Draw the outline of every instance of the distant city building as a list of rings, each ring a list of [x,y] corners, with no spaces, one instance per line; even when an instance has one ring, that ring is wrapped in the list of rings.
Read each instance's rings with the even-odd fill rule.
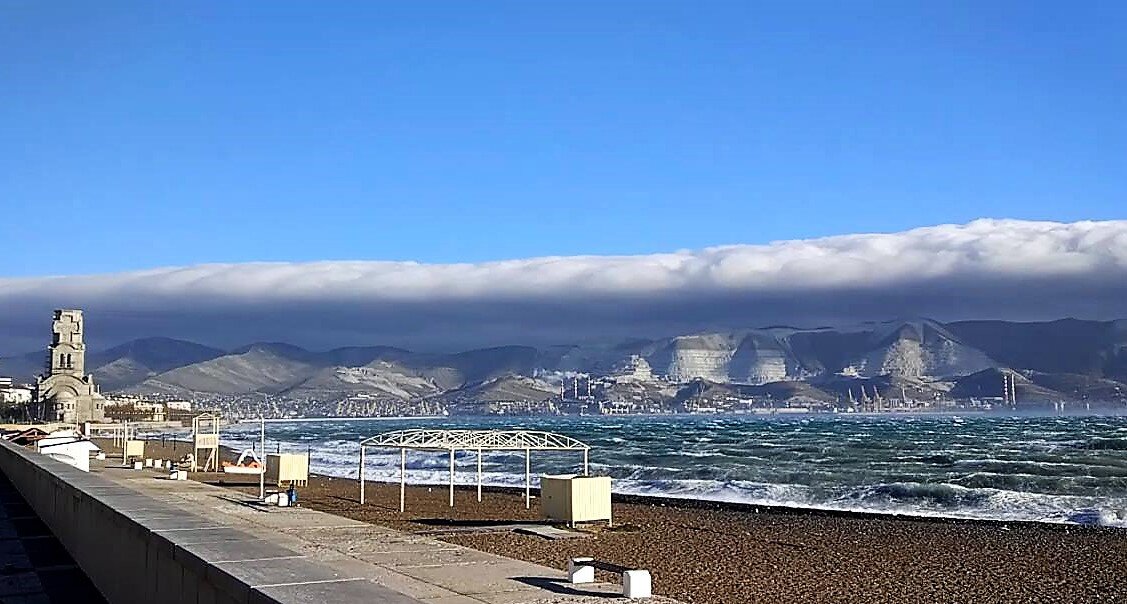
[[[91,421],[103,421],[105,400],[98,391],[93,376],[85,373],[85,352],[83,315],[81,310],[64,309],[55,311],[52,326],[52,344],[48,347],[49,355],[47,373],[36,380],[34,399],[39,415],[43,420],[76,423]]]
[[[7,404],[9,405],[30,403],[32,399],[32,390],[28,388],[15,385],[13,379],[9,377],[0,377],[0,404]]]
[[[108,397],[105,402],[105,418],[116,421],[147,422],[162,422],[167,420],[166,404],[161,402],[155,402],[132,396]]]
[[[189,401],[169,401],[165,403],[167,408],[169,412],[178,411],[189,412],[192,408],[192,403]]]
[[[641,355],[631,355],[630,359],[622,368],[615,377],[615,381],[620,383],[633,381],[646,382],[651,382],[655,379],[650,365]]]
[[[192,418],[192,401],[155,401],[133,395],[111,395],[106,397],[104,405],[106,419],[116,421],[151,422],[181,421]]]
[[[190,401],[176,400],[178,401],[165,401],[166,414],[165,421],[184,421],[189,420],[197,414],[193,410],[193,403]]]

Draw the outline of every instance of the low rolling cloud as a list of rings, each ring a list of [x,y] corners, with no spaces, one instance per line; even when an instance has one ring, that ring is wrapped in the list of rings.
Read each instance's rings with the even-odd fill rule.
[[[651,255],[549,257],[469,264],[364,261],[210,264],[109,274],[0,279],[0,352],[11,353],[38,349],[45,343],[52,308],[85,308],[92,347],[102,348],[136,337],[163,335],[225,347],[256,341],[285,341],[316,348],[344,345],[385,344],[440,351],[510,343],[575,343],[782,324],[816,326],[913,316],[950,320],[978,318],[1028,320],[1068,317],[1107,319],[1127,317],[1127,221],[1061,223],[982,219],[963,225],[942,225],[889,234],[861,234],[753,245],[735,245]]]

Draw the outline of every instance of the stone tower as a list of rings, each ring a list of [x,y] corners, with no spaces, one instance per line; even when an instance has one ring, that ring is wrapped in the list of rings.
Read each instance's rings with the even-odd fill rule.
[[[48,347],[49,355],[46,375],[39,377],[36,386],[36,397],[43,420],[73,423],[104,420],[104,398],[99,394],[92,375],[85,374],[85,352],[83,315],[81,310],[63,309],[55,311],[52,326],[52,344]]]
[[[83,339],[83,321],[82,310],[56,310],[52,327],[52,343],[49,347],[50,354],[49,375],[73,375],[79,377],[84,375],[84,361],[85,345]]]

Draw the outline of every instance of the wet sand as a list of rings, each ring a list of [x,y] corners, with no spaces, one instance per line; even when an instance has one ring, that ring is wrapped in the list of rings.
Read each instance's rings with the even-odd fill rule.
[[[457,489],[455,509],[448,508],[447,487],[408,487],[406,513],[399,514],[399,485],[368,483],[366,505],[360,506],[358,482],[353,480],[315,476],[299,493],[300,505],[405,531],[436,534],[446,541],[562,569],[569,557],[587,555],[618,564],[650,569],[654,574],[654,592],[694,603],[801,602],[1127,602],[1127,529],[988,521],[965,521],[810,511],[639,497],[615,497],[615,528],[589,527],[588,538],[553,541],[512,532],[506,525],[540,521],[535,497],[530,511],[524,508],[523,492],[487,488],[482,503],[477,502],[475,489]],[[177,458],[189,449],[182,442],[173,452]],[[151,457],[159,454],[159,443],[149,442]],[[233,487],[257,492],[257,486]]]

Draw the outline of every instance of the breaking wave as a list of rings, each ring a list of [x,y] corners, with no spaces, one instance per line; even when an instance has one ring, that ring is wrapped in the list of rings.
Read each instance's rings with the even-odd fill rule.
[[[1127,528],[1127,418],[1016,418],[994,417],[832,418],[770,419],[738,417],[684,418],[653,417],[606,420],[598,418],[450,418],[429,421],[428,427],[543,429],[572,435],[592,445],[591,471],[612,476],[616,493],[762,505],[919,516],[1087,524]],[[358,474],[359,439],[378,432],[419,425],[423,420],[392,420],[382,422],[344,421],[270,423],[268,450],[309,451],[313,472],[356,480]],[[524,452],[500,453],[483,456],[483,484],[495,486],[524,487]],[[447,484],[449,459],[445,453],[410,452],[406,480],[413,484]],[[399,482],[399,451],[368,451],[365,476],[370,481]],[[575,454],[533,454],[533,487],[538,486],[537,474],[577,472],[580,461]],[[455,481],[459,484],[476,484],[476,452],[457,452]],[[258,426],[240,425],[224,431],[224,442],[236,448],[256,443]]]

